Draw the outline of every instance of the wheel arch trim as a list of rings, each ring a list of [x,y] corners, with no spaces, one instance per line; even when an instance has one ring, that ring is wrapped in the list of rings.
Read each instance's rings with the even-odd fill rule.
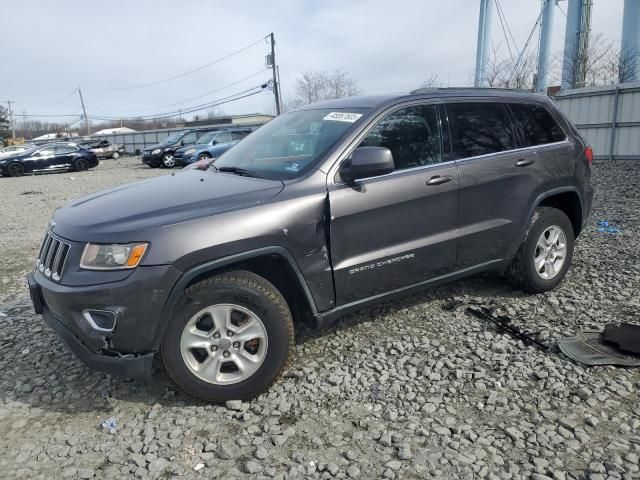
[[[527,219],[531,219],[536,208],[538,208],[542,202],[544,200],[559,194],[568,193],[576,193],[580,206],[581,223],[584,223],[584,203],[579,190],[573,186],[566,186],[564,187],[559,187],[542,192],[535,200],[529,210]],[[527,222],[519,238],[523,240],[525,239],[531,226],[531,222]]]
[[[301,289],[303,292],[314,316],[318,314],[317,306],[304,276],[293,256],[284,247],[278,246],[269,246],[230,255],[197,265],[185,271],[173,286],[165,303],[160,321],[154,335],[154,340],[153,344],[154,348],[158,347],[160,343],[170,319],[170,317],[177,305],[180,297],[187,285],[194,279],[201,275],[218,270],[224,267],[241,261],[248,260],[274,254],[280,256],[291,268]]]

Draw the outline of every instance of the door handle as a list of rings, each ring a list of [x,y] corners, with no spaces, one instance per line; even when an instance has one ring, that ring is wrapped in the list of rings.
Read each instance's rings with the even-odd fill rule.
[[[517,161],[515,165],[517,167],[522,167],[530,165],[534,163],[534,160],[530,159],[521,159]]]
[[[446,176],[441,176],[437,175],[432,177],[425,183],[428,185],[438,185],[443,184],[449,182],[454,178],[450,175]]]

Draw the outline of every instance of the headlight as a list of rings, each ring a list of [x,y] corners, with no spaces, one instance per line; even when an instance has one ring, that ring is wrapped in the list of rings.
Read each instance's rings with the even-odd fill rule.
[[[108,245],[102,244],[94,244],[88,243],[85,248],[80,261],[80,267],[89,270],[108,270],[129,269],[134,268],[139,264],[147,248],[148,243],[115,244]]]
[[[195,148],[191,148],[187,149],[184,153],[185,155],[189,155],[194,153],[195,152]]]
[[[160,153],[162,149],[158,148],[156,149],[155,149],[150,153],[153,154],[158,154]]]

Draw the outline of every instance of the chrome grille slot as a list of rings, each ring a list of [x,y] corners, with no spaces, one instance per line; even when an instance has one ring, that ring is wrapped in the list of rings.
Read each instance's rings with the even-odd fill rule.
[[[70,249],[70,245],[53,236],[51,233],[47,232],[46,236],[43,242],[37,261],[37,267],[40,272],[56,281],[60,280],[66,259]]]

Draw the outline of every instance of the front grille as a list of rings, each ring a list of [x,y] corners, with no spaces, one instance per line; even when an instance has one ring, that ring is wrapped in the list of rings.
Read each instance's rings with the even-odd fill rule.
[[[55,281],[59,281],[61,277],[65,263],[67,257],[70,249],[70,245],[61,241],[55,237],[49,232],[47,232],[39,253],[36,264],[39,271],[44,275],[51,278]]]

